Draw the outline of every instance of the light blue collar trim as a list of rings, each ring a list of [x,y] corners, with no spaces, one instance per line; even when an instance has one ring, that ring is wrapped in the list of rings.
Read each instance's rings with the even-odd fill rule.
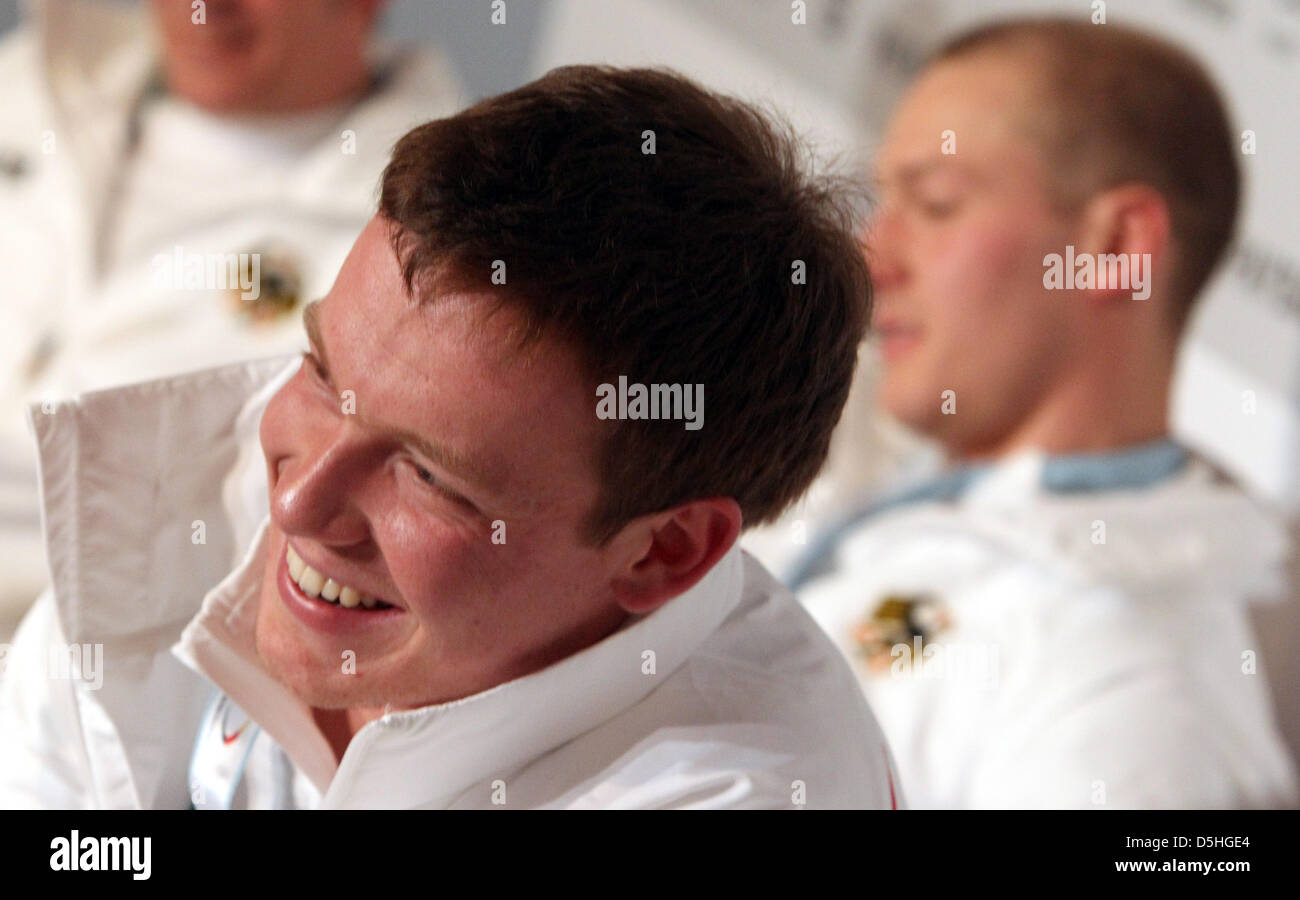
[[[1045,458],[1039,477],[1040,488],[1049,493],[1075,493],[1138,489],[1152,485],[1178,472],[1187,462],[1188,452],[1170,438],[1162,438],[1118,450],[1050,456]],[[994,468],[995,464],[981,463],[953,467],[934,478],[868,503],[850,513],[809,544],[808,548],[787,571],[784,581],[793,591],[825,571],[841,541],[866,520],[893,508],[919,502],[951,502],[960,498],[970,487]]]
[[[1162,438],[1121,450],[1046,457],[1040,477],[1042,489],[1054,493],[1093,492],[1122,489],[1135,489],[1149,486],[1175,474],[1187,463],[1187,451],[1169,438]]]

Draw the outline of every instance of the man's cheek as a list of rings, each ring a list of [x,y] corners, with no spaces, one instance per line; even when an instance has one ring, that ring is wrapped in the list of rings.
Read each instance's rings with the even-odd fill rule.
[[[982,207],[970,212],[965,220],[949,234],[941,251],[956,261],[956,265],[974,277],[994,279],[1014,271],[1025,259],[1035,257],[1042,259],[1036,248],[1042,243],[1041,229],[1025,218],[1023,209],[1013,205],[997,207]]]
[[[400,529],[401,539],[393,539],[393,531],[375,536],[390,576],[408,606],[419,612],[425,609],[439,610],[473,587],[492,583],[494,560],[493,548],[486,536],[462,532],[434,516],[425,522],[404,524]]]
[[[1002,258],[1005,252],[1002,244],[991,235],[965,229],[945,236],[942,240],[936,240],[917,245],[909,260],[909,269],[913,277],[912,303],[915,311],[935,320],[951,319],[960,307],[977,301],[991,278],[1005,265]]]

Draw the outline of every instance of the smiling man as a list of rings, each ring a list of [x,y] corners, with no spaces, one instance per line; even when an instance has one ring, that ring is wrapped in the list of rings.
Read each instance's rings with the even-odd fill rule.
[[[802,492],[824,461],[868,319],[869,280],[839,183],[806,175],[800,145],[746,105],[711,94],[668,72],[573,67],[408,133],[398,144],[383,178],[379,212],[361,232],[330,293],[304,313],[310,349],[299,362],[252,363],[87,395],[33,417],[39,440],[54,587],[23,622],[3,687],[0,800],[9,805],[177,807],[886,807],[902,802],[884,742],[844,662],[790,595],[735,545],[742,528],[775,517]],[[597,415],[600,384],[702,385],[708,423]],[[38,672],[48,647],[103,644],[102,689]]]

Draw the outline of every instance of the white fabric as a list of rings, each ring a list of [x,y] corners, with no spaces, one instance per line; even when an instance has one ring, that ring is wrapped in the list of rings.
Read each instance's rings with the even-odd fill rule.
[[[41,450],[42,500],[55,583],[24,620],[11,655],[17,660],[0,685],[0,806],[184,808],[190,801],[186,770],[198,726],[216,685],[275,740],[250,762],[243,793],[248,805],[267,805],[276,794],[321,807],[493,808],[564,807],[888,807],[904,802],[884,740],[846,664],[791,595],[736,546],[694,588],[586,650],[530,675],[454,703],[391,713],[361,728],[338,766],[306,706],[265,672],[251,648],[267,503],[253,481],[256,421],[270,393],[299,363],[278,357],[89,394],[32,415]],[[34,676],[31,661],[64,642],[103,644],[103,685]],[[287,754],[292,785],[275,783],[277,748]],[[234,535],[253,535],[233,571]],[[644,651],[654,651],[655,674],[646,674]],[[198,522],[205,523],[205,544],[194,543]]]
[[[1236,489],[1218,482],[1206,465],[1195,461],[1173,476],[1142,490],[1051,495],[1040,488],[1041,453],[1011,456],[979,481],[956,503],[925,503],[891,510],[864,522],[840,544],[835,570],[800,591],[806,607],[848,656],[894,750],[912,807],[1212,808],[1285,806],[1296,802],[1295,770],[1278,734],[1244,599],[1275,592],[1286,540],[1279,526]],[[905,651],[895,646],[874,670],[859,647],[857,628],[887,596],[936,598],[951,623]]]
[[[32,4],[29,20],[0,43],[0,83],[5,84],[5,102],[0,105],[0,158],[19,161],[17,171],[0,170],[0,267],[6,274],[0,321],[6,351],[0,359],[0,540],[8,574],[0,590],[0,619],[27,606],[46,582],[37,518],[34,465],[24,416],[26,404],[90,389],[299,349],[302,334],[295,315],[269,322],[252,322],[223,290],[171,289],[158,278],[157,255],[261,253],[268,265],[270,253],[297,270],[304,301],[326,294],[356,235],[374,212],[378,179],[395,140],[417,123],[453,113],[461,104],[460,88],[443,58],[428,51],[406,54],[377,49],[376,68],[391,73],[380,89],[354,105],[286,117],[216,117],[169,97],[143,100],[157,58],[144,4],[49,0]],[[131,120],[138,119],[136,141],[131,141]]]

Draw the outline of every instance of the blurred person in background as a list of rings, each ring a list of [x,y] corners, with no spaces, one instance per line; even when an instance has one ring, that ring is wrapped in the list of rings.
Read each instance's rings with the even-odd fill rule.
[[[352,241],[371,213],[375,181],[395,140],[416,123],[457,109],[461,91],[440,55],[378,46],[370,39],[384,0],[213,0],[196,4],[166,0],[135,4],[48,0],[29,4],[27,21],[0,44],[0,79],[7,87],[0,109],[0,265],[7,274],[0,316],[7,351],[0,365],[0,547],[8,576],[0,593],[0,620],[15,618],[46,582],[26,405],[81,390],[301,348],[300,304],[327,291]]]
[[[882,357],[881,402],[891,415],[943,446],[949,463],[937,478],[867,505],[815,542],[786,578],[852,662],[891,743],[913,807],[1270,807],[1295,803],[1295,771],[1278,733],[1245,601],[1278,590],[1287,538],[1279,524],[1212,467],[1169,437],[1167,411],[1175,354],[1193,303],[1231,239],[1240,198],[1235,143],[1219,93],[1194,59],[1160,39],[1115,25],[1027,19],[989,26],[953,40],[930,61],[896,110],[876,160],[881,203],[866,239],[878,298],[872,321]]]

